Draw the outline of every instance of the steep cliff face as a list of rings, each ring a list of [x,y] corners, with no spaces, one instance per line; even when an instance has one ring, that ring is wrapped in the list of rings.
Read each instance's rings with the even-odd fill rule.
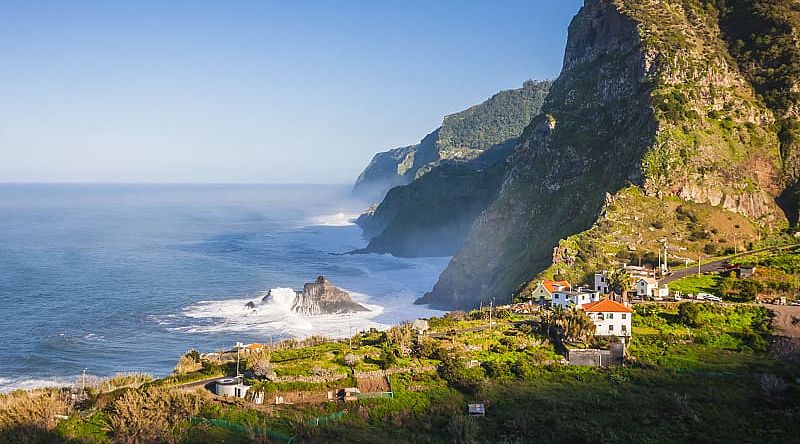
[[[502,91],[480,104],[458,113],[445,117],[442,126],[422,139],[419,144],[395,149],[376,154],[370,163],[358,178],[354,187],[354,194],[377,202],[382,200],[388,190],[394,187],[407,184],[429,172],[443,161],[458,162],[468,162],[518,136],[529,122],[533,115],[537,114],[547,93],[550,82],[526,81],[521,89]]]
[[[489,299],[508,300],[514,289],[552,265],[554,246],[596,225],[606,203],[631,184],[640,190],[626,209],[634,217],[637,211],[667,198],[738,213],[764,228],[785,225],[786,218],[775,202],[788,182],[782,179],[791,166],[783,156],[774,112],[765,106],[730,55],[729,44],[720,28],[721,13],[712,2],[699,0],[588,0],[571,23],[562,72],[553,85],[540,114],[523,133],[498,198],[477,219],[462,248],[439,279],[434,290],[419,301],[442,307],[471,307]],[[572,255],[601,255],[603,251],[578,251]]]
[[[403,257],[416,257],[451,256],[460,248],[476,217],[496,198],[503,180],[505,169],[505,159],[516,145],[516,138],[475,160],[464,163],[456,162],[445,162],[406,186],[401,186],[391,189],[381,204],[370,213],[359,218],[358,222],[365,234],[372,237],[367,247],[357,253],[389,253]]]

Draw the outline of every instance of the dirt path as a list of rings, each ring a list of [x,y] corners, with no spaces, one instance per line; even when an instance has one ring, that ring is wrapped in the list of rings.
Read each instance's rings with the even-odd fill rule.
[[[773,320],[773,325],[775,328],[776,334],[793,338],[800,338],[800,306],[774,306],[770,305],[769,308],[775,313],[775,317]],[[794,319],[796,322],[792,323]]]

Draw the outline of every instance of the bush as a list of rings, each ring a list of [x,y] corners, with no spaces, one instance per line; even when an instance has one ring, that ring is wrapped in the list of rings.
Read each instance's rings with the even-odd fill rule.
[[[198,371],[203,368],[201,361],[199,351],[192,349],[182,356],[181,356],[174,369],[173,373],[177,375],[181,375]]]
[[[468,394],[477,394],[485,375],[482,367],[478,366],[468,369],[460,358],[448,355],[441,358],[441,362],[437,367],[437,371],[442,379],[446,380],[448,384],[457,389]]]

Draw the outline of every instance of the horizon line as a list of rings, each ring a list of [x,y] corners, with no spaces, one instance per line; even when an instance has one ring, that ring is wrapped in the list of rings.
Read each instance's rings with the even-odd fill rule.
[[[143,181],[139,182],[135,181],[71,181],[4,181],[0,180],[0,185],[233,185],[237,186],[246,185],[268,185],[277,186],[296,185],[305,186],[312,185],[316,186],[331,185],[353,185],[349,182],[173,182]]]

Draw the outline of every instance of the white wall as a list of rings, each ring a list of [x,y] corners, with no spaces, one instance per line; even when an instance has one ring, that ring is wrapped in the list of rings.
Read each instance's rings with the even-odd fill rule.
[[[610,312],[596,313],[598,312],[591,312],[587,314],[593,319],[596,326],[595,334],[603,336],[630,336],[631,332],[631,321],[632,313]],[[613,329],[609,328],[613,325]]]

